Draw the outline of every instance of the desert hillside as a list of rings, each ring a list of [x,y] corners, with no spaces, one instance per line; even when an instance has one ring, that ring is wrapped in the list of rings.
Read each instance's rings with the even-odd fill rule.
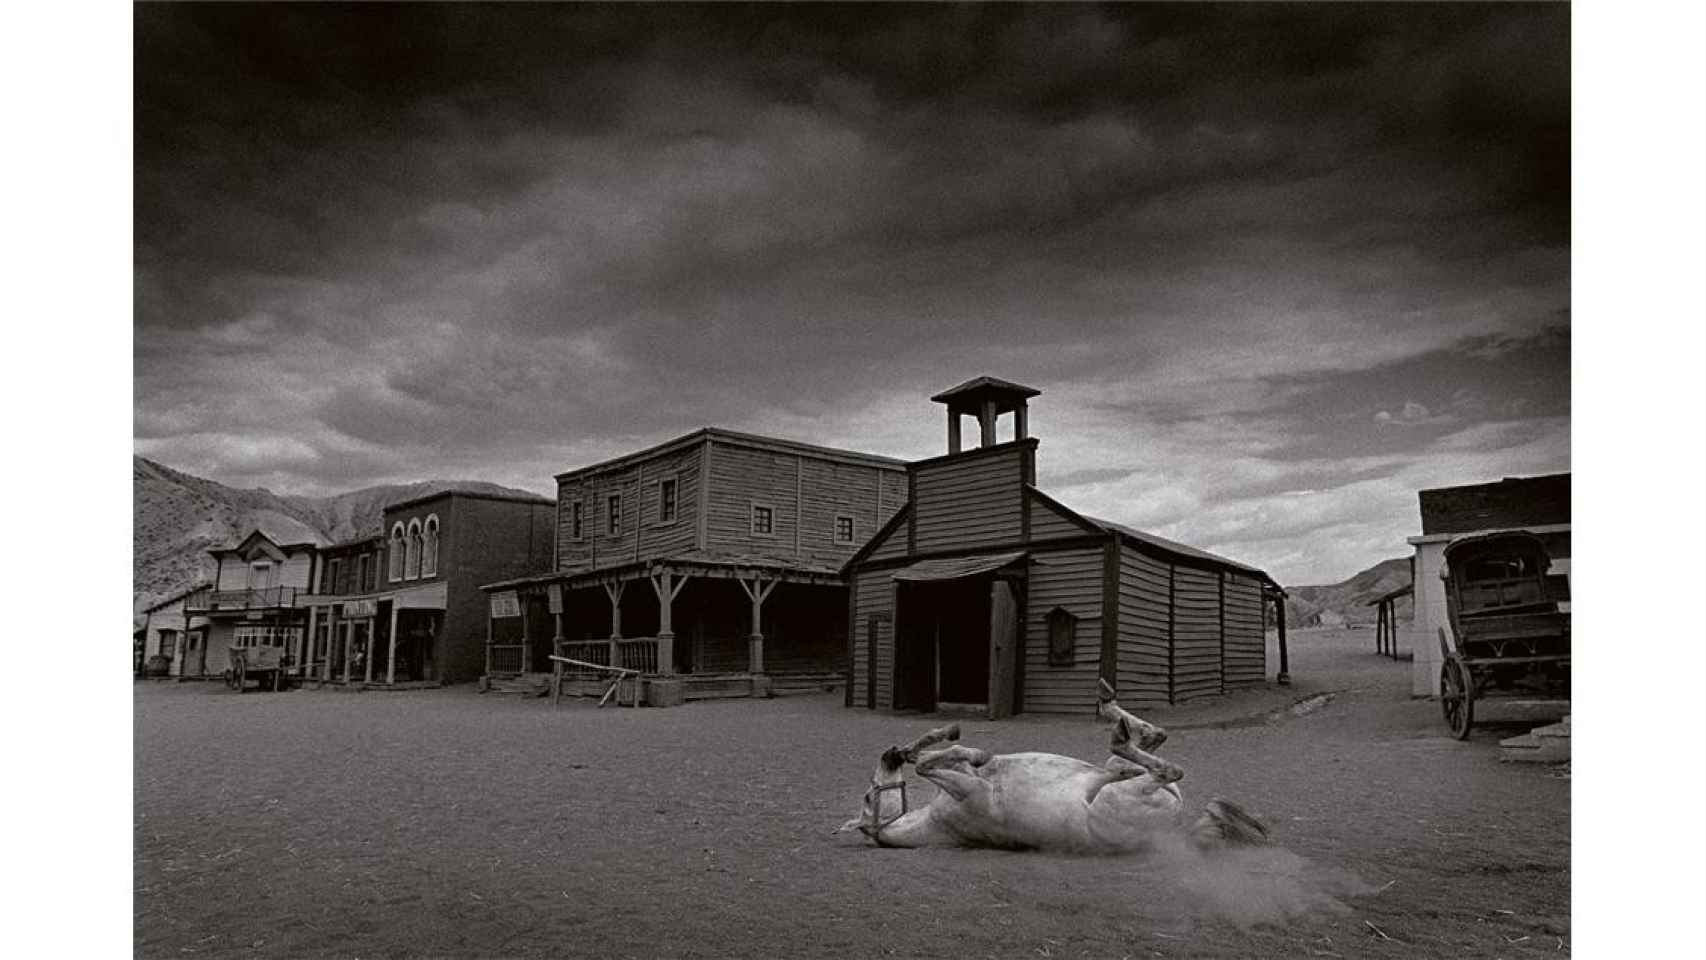
[[[375,486],[329,497],[280,496],[264,489],[238,489],[178,471],[141,457],[133,457],[133,611],[138,611],[187,587],[211,580],[213,565],[208,548],[233,543],[257,527],[275,536],[336,542],[379,533],[384,505],[452,488],[477,492],[532,493],[481,481],[426,481],[410,484]]]
[[[1287,587],[1286,613],[1288,627],[1313,626],[1324,622],[1330,626],[1341,621],[1352,624],[1373,624],[1376,618],[1376,608],[1367,606],[1369,601],[1412,582],[1410,558],[1402,557],[1383,561],[1339,583],[1328,585]],[[1404,597],[1397,602],[1395,612],[1400,621],[1409,620],[1412,609],[1412,598]]]

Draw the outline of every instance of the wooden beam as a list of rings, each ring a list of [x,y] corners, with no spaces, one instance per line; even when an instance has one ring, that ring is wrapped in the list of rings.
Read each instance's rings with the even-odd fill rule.
[[[392,600],[388,639],[388,655],[386,679],[387,686],[395,683],[395,656],[397,645],[399,613],[399,604],[396,599]]]

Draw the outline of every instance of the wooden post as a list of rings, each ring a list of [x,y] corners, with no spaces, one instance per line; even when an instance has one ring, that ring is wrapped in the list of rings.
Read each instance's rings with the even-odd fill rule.
[[[375,644],[376,639],[375,632],[377,616],[365,618],[368,634],[365,639],[364,652],[364,683],[371,683],[373,679]]]
[[[329,606],[327,622],[328,636],[328,642],[322,667],[322,680],[329,682],[332,678],[331,674],[333,658],[333,647],[337,642],[337,635],[338,627],[336,606]]]
[[[354,619],[345,619],[344,624],[344,653],[342,678],[345,685],[350,682],[352,673],[353,635]]]
[[[1276,683],[1287,686],[1290,682],[1287,650],[1284,599],[1283,594],[1276,594],[1275,597],[1280,663],[1279,671],[1276,677]]]
[[[529,631],[528,604],[529,597],[527,593],[517,590],[521,625],[523,654],[521,660],[521,674],[530,672],[532,663],[531,656],[532,643]]]
[[[659,604],[658,673],[671,676],[674,672],[672,607],[674,600],[688,579],[685,575],[676,580],[672,570],[665,568],[651,575],[649,579]]]
[[[986,400],[983,404],[979,419],[980,425],[980,445],[985,448],[996,444],[996,403],[992,400]]]
[[[298,675],[304,678],[308,676],[309,663],[316,629],[318,607],[311,605],[305,634],[299,646],[298,655]]]
[[[389,625],[388,648],[388,659],[386,681],[387,685],[393,684],[395,680],[395,653],[397,645],[399,612],[399,605],[397,600],[393,598]]]
[[[1014,411],[1015,421],[1015,440],[1024,440],[1027,436],[1027,404],[1021,400]]]
[[[610,666],[621,666],[619,643],[621,636],[621,620],[620,601],[626,585],[625,581],[604,581],[603,586],[611,605],[611,631],[608,656]]]
[[[749,637],[749,672],[762,675],[764,668],[763,635],[761,625],[762,604],[780,581],[775,579],[767,580],[755,575],[750,584],[745,578],[738,581],[751,602],[752,632]]]
[[[185,673],[190,625],[190,615],[188,611],[186,601],[186,608],[184,616],[184,625],[176,646],[176,655],[174,659],[174,665],[177,671],[177,676],[181,678],[186,675]]]
[[[486,655],[485,676],[489,678],[492,674],[492,652],[494,636],[494,619],[491,609],[491,601],[493,594],[488,593],[488,609],[486,643]]]
[[[947,432],[948,450],[949,454],[956,454],[961,452],[961,414],[950,404],[948,410]]]

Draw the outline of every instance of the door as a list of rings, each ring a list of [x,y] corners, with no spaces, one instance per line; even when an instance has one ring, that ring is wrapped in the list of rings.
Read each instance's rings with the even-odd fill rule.
[[[993,580],[990,590],[990,611],[989,634],[990,641],[989,674],[989,719],[999,719],[1011,716],[1015,712],[1019,636],[1018,605],[1012,582],[1000,578]]]

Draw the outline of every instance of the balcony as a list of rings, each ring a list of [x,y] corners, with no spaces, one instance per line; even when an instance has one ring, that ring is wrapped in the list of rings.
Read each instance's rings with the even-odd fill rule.
[[[258,589],[221,591],[203,587],[189,595],[185,601],[185,612],[206,613],[228,611],[248,611],[267,610],[293,607],[298,590],[294,587],[279,587]]]

